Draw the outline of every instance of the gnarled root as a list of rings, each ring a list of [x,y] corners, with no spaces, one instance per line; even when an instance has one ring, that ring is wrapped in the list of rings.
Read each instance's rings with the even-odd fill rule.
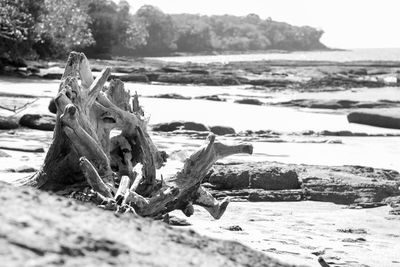
[[[122,212],[135,212],[142,216],[159,217],[173,210],[181,210],[187,217],[194,213],[193,205],[199,205],[205,208],[215,219],[219,219],[226,209],[230,199],[218,201],[200,185],[211,167],[218,159],[238,153],[252,154],[252,146],[247,144],[229,146],[215,141],[215,136],[210,134],[205,145],[187,159],[182,170],[172,177],[168,177],[161,181],[156,178],[156,172],[166,161],[165,153],[158,151],[147,130],[147,123],[136,93],[130,101],[130,92],[124,89],[124,84],[119,80],[112,80],[107,88],[105,84],[110,75],[110,69],[106,67],[95,80],[90,70],[89,63],[84,54],[72,52],[69,57],[57,96],[54,101],[57,108],[57,119],[53,139],[41,170],[27,180],[19,181],[20,185],[30,185],[45,190],[60,192],[64,195],[90,186],[94,192],[93,201],[106,209]],[[111,138],[110,134],[113,129],[117,129],[121,132]]]

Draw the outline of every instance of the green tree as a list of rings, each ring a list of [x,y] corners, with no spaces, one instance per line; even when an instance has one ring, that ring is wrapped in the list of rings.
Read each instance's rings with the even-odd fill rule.
[[[0,3],[0,57],[12,63],[21,63],[21,57],[28,55],[32,55],[33,50],[31,49],[32,45],[38,38],[38,36],[35,30],[35,25],[38,20],[40,12],[43,7],[43,1],[39,0],[38,1],[22,0],[15,1],[11,0],[2,0]]]
[[[37,45],[35,46],[37,50],[41,50],[50,49],[50,55],[54,55],[63,54],[77,48],[81,48],[86,47],[94,43],[94,40],[90,29],[89,28],[90,17],[87,15],[86,10],[79,5],[78,1],[70,0],[45,0],[45,11],[40,23],[37,25],[37,29],[41,34],[41,39]]]
[[[136,16],[138,20],[145,28],[147,32],[146,45],[141,47],[140,51],[147,54],[161,54],[170,52],[176,50],[176,32],[172,20],[170,16],[165,14],[159,9],[153,6],[145,5],[140,8],[136,13]]]

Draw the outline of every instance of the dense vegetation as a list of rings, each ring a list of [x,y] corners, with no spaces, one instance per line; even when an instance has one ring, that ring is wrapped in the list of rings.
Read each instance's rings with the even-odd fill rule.
[[[134,14],[130,13],[130,6],[125,0],[121,0],[118,4],[110,0],[1,0],[0,5],[0,59],[16,62],[22,57],[27,58],[52,58],[66,55],[72,49],[82,50],[92,57],[109,57],[113,55],[164,55],[176,52],[191,52],[195,53],[233,51],[248,51],[274,49],[287,50],[312,50],[327,48],[319,41],[324,32],[307,26],[298,27],[268,19],[264,20],[254,14],[243,17],[226,15],[222,16],[206,16],[186,14],[170,15],[153,6],[146,5],[142,7]]]

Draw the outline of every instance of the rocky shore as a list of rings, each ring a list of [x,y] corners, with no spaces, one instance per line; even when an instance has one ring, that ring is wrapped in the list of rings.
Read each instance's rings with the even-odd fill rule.
[[[374,88],[399,84],[397,77],[400,68],[400,64],[396,62],[352,62],[340,63],[325,61],[287,61],[283,60],[267,61],[233,62],[223,64],[219,63],[200,64],[196,63],[169,63],[146,59],[136,59],[127,61],[97,60],[91,62],[92,71],[99,71],[105,66],[113,66],[110,79],[117,78],[125,82],[180,84],[194,84],[214,86],[247,85],[262,89],[274,90],[295,89],[299,91],[320,91],[343,90],[351,88],[369,87]],[[16,67],[6,66],[3,71],[5,75],[10,75],[24,78],[47,79],[61,79],[64,62],[41,62],[28,62],[26,67]]]
[[[260,162],[256,163],[221,164],[214,166],[207,179],[209,187],[217,197],[224,197],[229,196],[238,201],[297,201],[308,200],[329,202],[348,205],[359,208],[370,208],[390,204],[394,205],[400,195],[400,175],[398,171],[359,166],[321,166],[286,164],[274,162]]]
[[[2,183],[0,187],[3,203],[0,215],[5,223],[0,232],[2,243],[0,253],[8,265],[19,265],[29,262],[28,266],[60,265],[74,266],[78,263],[126,265],[135,264],[147,265],[180,266],[207,264],[214,266],[287,266],[239,244],[206,238],[190,231],[179,232],[167,225],[140,218],[124,216],[119,217],[91,206],[26,188],[14,188]],[[354,62],[345,63],[286,61],[239,62],[220,64],[167,63],[143,60],[134,62],[128,61],[92,61],[93,70],[99,70],[105,65],[113,65],[113,76],[139,85],[185,85],[190,84],[214,86],[239,85],[245,88],[233,96],[221,93],[197,96],[190,96],[160,91],[147,93],[143,98],[151,101],[168,100],[170,105],[179,101],[189,103],[204,101],[204,104],[229,105],[240,108],[264,108],[309,109],[313,112],[329,112],[343,115],[344,120],[354,123],[398,129],[400,101],[387,99],[360,100],[313,98],[317,93],[345,92],[360,88],[368,90],[389,86],[400,86],[397,76],[400,71],[400,64],[393,62]],[[394,170],[351,165],[341,166],[331,166],[304,164],[293,164],[262,160],[243,161],[239,158],[217,164],[207,176],[205,186],[218,198],[229,197],[239,205],[251,202],[285,202],[289,205],[303,201],[329,202],[356,209],[371,208],[389,205],[391,218],[397,218],[400,213],[400,174]],[[43,160],[45,150],[51,139],[51,132],[54,128],[55,116],[49,112],[51,101],[57,86],[53,91],[48,88],[0,91],[1,106],[0,119],[0,160],[6,166],[0,170],[0,179],[8,181],[36,171]],[[184,152],[198,147],[199,142],[212,132],[225,141],[263,143],[270,145],[302,144],[327,145],[331,149],[345,145],[347,140],[353,138],[389,138],[398,139],[400,134],[395,131],[363,131],[367,128],[295,130],[285,132],[274,130],[238,130],[219,121],[207,123],[194,119],[180,120],[171,119],[150,125],[151,134],[168,153],[171,161],[178,161],[187,156]],[[49,82],[53,86],[61,74],[62,63],[32,63],[25,68],[6,68],[6,74],[24,78],[16,81]],[[274,101],[275,93],[311,93],[311,97]],[[271,92],[271,99],[257,97],[254,92]],[[279,250],[268,248],[263,251],[279,254]],[[122,234],[120,229],[133,229]],[[253,93],[250,97],[245,92]]]

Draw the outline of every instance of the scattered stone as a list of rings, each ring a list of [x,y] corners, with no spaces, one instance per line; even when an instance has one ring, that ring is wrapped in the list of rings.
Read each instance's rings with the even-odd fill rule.
[[[242,104],[259,105],[263,105],[263,101],[262,103],[261,101],[257,99],[246,98],[244,99],[240,99],[233,101],[236,103]]]
[[[152,129],[153,131],[166,132],[171,132],[180,129],[182,126],[183,128],[184,123],[180,121],[176,121],[167,123],[162,123],[154,125],[153,125]]]
[[[394,215],[400,215],[400,206],[393,208],[390,212],[389,210],[389,214]]]
[[[188,226],[193,225],[186,220],[187,219],[177,217],[175,216],[170,215],[166,215],[163,220],[166,223],[173,226]]]
[[[33,129],[48,131],[53,131],[55,126],[56,121],[56,117],[54,115],[42,114],[24,114],[20,119],[19,124],[22,126],[27,127]]]
[[[211,126],[210,129],[211,132],[217,135],[221,135],[234,134],[236,133],[234,129],[232,127],[220,126]]]
[[[183,129],[187,130],[200,131],[210,131],[210,129],[206,126],[204,124],[193,122],[184,122],[183,125]]]
[[[203,124],[194,122],[174,121],[175,122],[163,123],[153,125],[152,129],[153,131],[166,132],[171,132],[179,130],[179,131],[183,130],[184,131],[190,131],[205,132],[209,132],[210,130],[208,127]]]
[[[326,130],[319,132],[318,135],[327,136],[353,136],[354,134],[350,131],[331,131]]]
[[[337,229],[338,232],[346,233],[357,234],[367,234],[367,231],[365,229],[359,228],[345,228],[343,229]]]
[[[40,153],[44,152],[44,148],[42,147],[24,147],[16,145],[12,146],[4,145],[0,145],[0,149],[15,151],[26,152],[36,153]]]
[[[321,250],[316,250],[310,253],[316,256],[324,255],[325,253],[325,249],[319,249]]]
[[[62,74],[60,73],[48,73],[46,74],[45,74],[41,77],[44,79],[56,80],[60,80],[62,78]]]
[[[29,166],[20,166],[16,168],[6,169],[7,172],[22,173],[30,173],[35,172],[38,170],[34,168]]]
[[[222,227],[220,228],[230,231],[243,231],[243,229],[238,225],[231,225],[233,226]]]
[[[168,94],[161,94],[153,96],[151,96],[149,97],[155,98],[159,98],[174,99],[185,100],[189,100],[192,98],[190,97],[186,97],[178,94],[172,93]]]
[[[169,67],[164,67],[160,69],[163,70],[161,71],[168,73],[179,73],[183,71],[175,68]]]
[[[48,108],[48,109],[51,113],[56,114],[57,112],[57,107],[55,103],[55,99],[53,98],[52,98],[49,103]]]
[[[199,96],[194,98],[196,99],[200,99],[214,101],[222,102],[226,101],[226,99],[221,98],[217,95],[211,95],[209,96]]]
[[[356,239],[352,238],[346,238],[342,239],[342,242],[355,243],[366,242],[366,239],[364,238],[354,238]]]
[[[296,107],[315,109],[343,109],[366,108],[379,108],[398,107],[400,104],[400,102],[396,101],[381,100],[375,101],[364,101],[342,100],[335,100],[313,99],[294,99],[289,101],[283,102],[274,103],[273,105]]]
[[[0,116],[0,130],[9,130],[18,128],[19,126],[17,119],[13,117],[6,117]]]
[[[189,69],[188,72],[194,74],[198,74],[207,75],[211,73],[207,70],[203,69]]]
[[[109,79],[119,79],[124,82],[137,82],[146,83],[150,82],[150,78],[143,74],[125,74],[127,75],[114,76],[116,75],[111,75]]]

